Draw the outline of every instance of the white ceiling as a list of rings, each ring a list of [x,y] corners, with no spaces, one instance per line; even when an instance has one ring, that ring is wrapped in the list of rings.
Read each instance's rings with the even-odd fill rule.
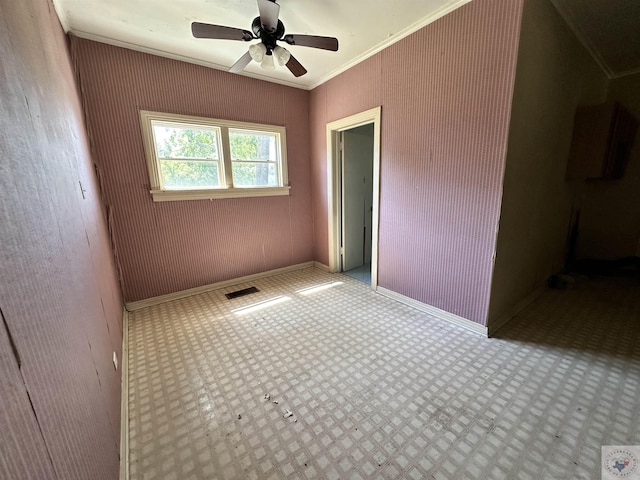
[[[249,43],[240,41],[197,39],[192,37],[190,25],[194,21],[230,26],[251,31],[251,22],[258,14],[257,0],[53,0],[58,15],[65,30],[77,36],[224,70],[228,70],[248,49]],[[243,74],[262,79],[306,89],[313,88],[387,46],[472,0],[278,0],[280,7],[280,17],[288,33],[318,35],[337,37],[339,41],[339,52],[332,52],[305,47],[284,45],[308,70],[307,74],[296,79],[285,67],[279,67],[274,71],[266,71],[252,61]]]
[[[250,30],[252,20],[258,15],[257,0],[52,0],[65,31],[77,36],[224,70],[228,70],[248,49],[249,43],[239,41],[198,39],[192,37],[190,27],[192,20]],[[269,73],[252,61],[243,74],[253,77],[306,89],[311,89],[382,49],[472,0],[279,0],[280,16],[288,33],[334,36],[338,38],[340,47],[337,53],[305,47],[285,45],[308,70],[307,74],[296,79],[284,66]],[[640,0],[550,0],[606,74],[612,78],[640,71]]]

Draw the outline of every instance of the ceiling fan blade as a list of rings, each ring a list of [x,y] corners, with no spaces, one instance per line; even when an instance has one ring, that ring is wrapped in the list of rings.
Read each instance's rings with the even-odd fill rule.
[[[239,73],[243,71],[246,67],[252,60],[252,58],[249,51],[248,51],[237,61],[229,70],[229,72],[234,73]]]
[[[265,28],[269,31],[276,31],[278,24],[278,19],[280,7],[275,1],[267,0],[257,0],[260,16],[260,20],[264,28]]]
[[[222,39],[248,41],[253,40],[253,34],[249,31],[237,28],[196,22],[192,22],[191,27],[193,36],[197,38]]]
[[[291,45],[305,46],[333,51],[338,51],[338,39],[333,37],[316,36],[308,35],[289,34],[284,36],[282,40]]]
[[[291,72],[295,77],[299,77],[307,73],[307,71],[297,60],[292,54],[286,64],[286,66]]]

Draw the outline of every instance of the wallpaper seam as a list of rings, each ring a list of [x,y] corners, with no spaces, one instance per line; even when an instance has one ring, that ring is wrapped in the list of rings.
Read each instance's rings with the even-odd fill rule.
[[[41,438],[46,451],[49,463],[57,480],[59,478],[52,456],[50,449],[32,399],[30,391],[23,372],[23,363],[12,333],[2,309],[0,307],[0,315],[2,319],[3,328],[5,329],[12,351],[24,390],[28,400],[30,409],[37,426],[39,435]]]

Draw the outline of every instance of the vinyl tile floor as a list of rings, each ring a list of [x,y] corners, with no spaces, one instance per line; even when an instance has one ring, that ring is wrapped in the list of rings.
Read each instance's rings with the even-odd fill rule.
[[[208,479],[600,479],[602,445],[640,445],[640,283],[637,279],[594,278],[580,281],[565,291],[549,290],[488,339],[374,293],[368,285],[347,276],[310,268],[206,293],[132,312],[129,324],[129,458],[131,479],[197,480]],[[261,291],[229,301],[223,294],[254,285]]]

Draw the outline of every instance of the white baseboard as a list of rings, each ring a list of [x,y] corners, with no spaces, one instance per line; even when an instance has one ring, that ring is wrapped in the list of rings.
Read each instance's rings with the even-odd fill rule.
[[[314,261],[307,262],[290,266],[231,279],[168,294],[149,298],[143,300],[125,303],[126,308],[129,312],[175,300],[199,294],[242,283],[253,281],[262,278],[273,276],[316,266]]]
[[[474,333],[487,337],[488,333],[487,327],[467,319],[432,306],[403,295],[381,287],[377,287],[376,291],[382,295],[389,298],[424,312],[468,330]]]
[[[319,269],[329,273],[330,271],[329,267],[326,265],[320,262],[316,261],[314,261],[314,266]]]
[[[488,325],[488,332],[489,336],[493,336],[497,330],[503,326],[523,309],[535,301],[546,289],[547,287],[541,286],[515,305],[509,312],[493,321],[489,318]]]
[[[123,308],[122,337],[122,349],[120,365],[121,371],[121,428],[120,451],[120,480],[129,480],[129,435],[128,384],[128,311]]]

